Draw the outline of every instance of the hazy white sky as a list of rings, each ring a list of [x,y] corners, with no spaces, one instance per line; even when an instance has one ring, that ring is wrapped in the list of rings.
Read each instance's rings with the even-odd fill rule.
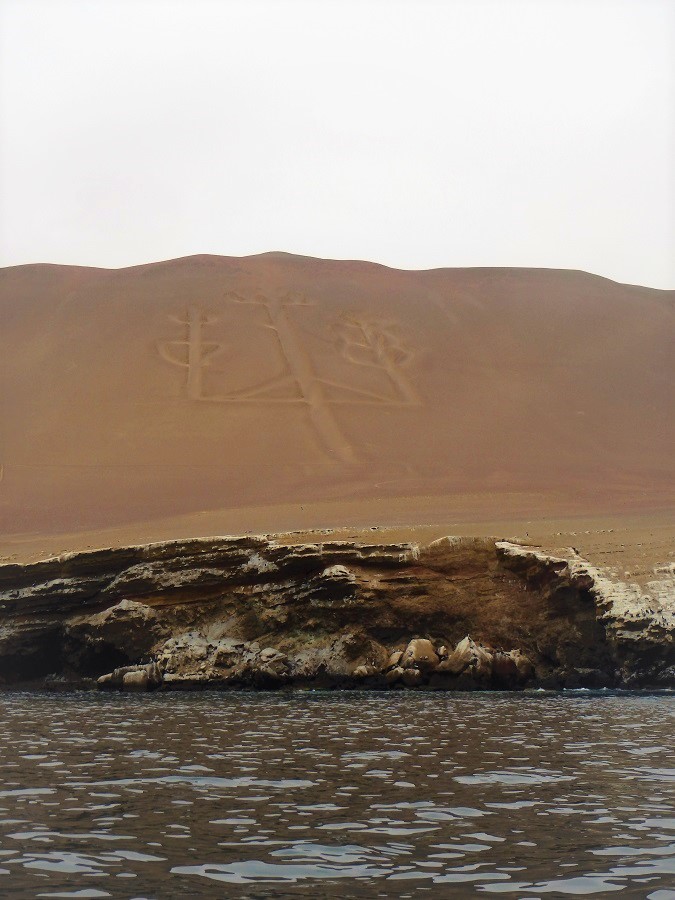
[[[584,269],[622,281],[675,289],[675,2],[671,0],[0,0],[0,264],[55,262],[117,267],[196,253],[235,255],[280,250],[324,257],[369,259],[404,268],[447,266],[536,266]]]

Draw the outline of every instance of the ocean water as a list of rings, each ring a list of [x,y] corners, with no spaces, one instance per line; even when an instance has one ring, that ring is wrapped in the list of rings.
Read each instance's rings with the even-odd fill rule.
[[[495,895],[512,898],[603,897],[675,898],[675,695],[590,692],[555,694],[330,693],[300,691],[287,693],[183,693],[143,695],[0,693],[0,897],[160,898],[185,897],[467,897]]]

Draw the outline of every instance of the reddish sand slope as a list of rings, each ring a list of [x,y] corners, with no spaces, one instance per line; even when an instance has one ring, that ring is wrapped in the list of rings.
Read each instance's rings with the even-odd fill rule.
[[[329,261],[273,253],[244,258],[201,256],[119,270],[43,265],[21,266],[0,270],[0,384],[2,407],[0,450],[0,536],[60,534],[173,520],[224,510],[269,508],[268,532],[292,527],[287,507],[331,503],[338,527],[341,504],[379,504],[384,525],[387,505],[407,502],[411,520],[425,521],[414,497],[456,497],[464,515],[476,504],[484,518],[536,511],[553,514],[662,510],[674,502],[675,293],[622,285],[576,271],[501,269],[400,271],[365,262]],[[236,530],[237,517],[229,514],[228,531]],[[283,521],[275,522],[273,509],[285,510]]]

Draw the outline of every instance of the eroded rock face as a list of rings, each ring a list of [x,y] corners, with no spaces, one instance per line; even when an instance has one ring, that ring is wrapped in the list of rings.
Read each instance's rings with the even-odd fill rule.
[[[63,653],[72,667],[83,674],[95,675],[105,659],[122,663],[139,659],[149,655],[161,637],[169,633],[168,627],[150,606],[138,601],[124,599],[110,607],[92,615],[73,616],[64,627]]]
[[[575,553],[566,559],[555,557],[537,550],[499,541],[496,548],[504,567],[522,577],[527,589],[540,592],[550,609],[555,609],[568,602],[569,597],[578,598],[580,612],[574,623],[574,632],[559,641],[557,649],[560,668],[553,674],[562,684],[572,687],[603,687],[618,684],[625,686],[669,686],[675,684],[675,565],[664,566],[655,573],[657,577],[644,588],[622,582],[614,573],[593,567]],[[581,641],[573,639],[575,635],[586,636]]]
[[[214,684],[243,687],[278,687],[290,684],[454,689],[515,688],[538,683],[553,687],[674,683],[673,619],[667,586],[656,606],[573,555],[568,559],[549,556],[531,548],[487,539],[445,538],[423,548],[410,544],[360,544],[343,541],[290,545],[255,536],[164,543],[72,554],[33,564],[0,566],[0,680],[5,683],[44,679],[112,676],[102,686],[139,689]],[[147,674],[143,667],[153,663],[161,676]]]
[[[165,684],[189,683],[218,684],[234,686],[278,686],[288,681],[290,675],[288,657],[276,648],[266,647],[262,651],[259,642],[249,642],[233,638],[222,637],[216,640],[209,640],[206,635],[197,630],[168,639],[159,649],[157,655],[158,664],[164,674]]]

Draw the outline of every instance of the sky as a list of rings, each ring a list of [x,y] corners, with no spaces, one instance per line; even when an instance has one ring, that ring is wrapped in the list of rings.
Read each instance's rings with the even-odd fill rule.
[[[320,257],[366,259],[401,268],[420,269],[445,266],[522,266],[582,269],[623,282],[675,289],[675,3],[670,0],[0,0],[0,266],[39,262],[119,267],[201,253],[237,256],[276,250]]]

